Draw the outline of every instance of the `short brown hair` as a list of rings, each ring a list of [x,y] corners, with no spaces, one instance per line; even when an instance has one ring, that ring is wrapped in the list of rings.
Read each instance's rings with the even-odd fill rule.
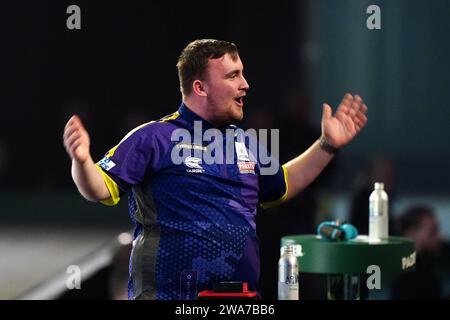
[[[199,79],[204,80],[205,75],[205,71],[208,65],[208,60],[223,57],[226,53],[230,54],[233,60],[237,59],[238,53],[237,46],[233,43],[221,40],[209,39],[199,39],[188,44],[181,53],[178,59],[177,65],[181,91],[184,97],[188,95],[192,92],[192,85],[195,79]]]

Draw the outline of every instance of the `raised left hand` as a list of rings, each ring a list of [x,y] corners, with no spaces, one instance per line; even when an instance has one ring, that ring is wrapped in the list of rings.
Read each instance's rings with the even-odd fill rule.
[[[334,115],[332,115],[332,108],[327,104],[323,104],[323,111],[321,124],[322,134],[328,143],[336,148],[341,148],[351,141],[361,130],[367,124],[367,118],[365,115],[368,109],[360,96],[356,95],[354,97],[350,94],[346,94],[340,104]]]

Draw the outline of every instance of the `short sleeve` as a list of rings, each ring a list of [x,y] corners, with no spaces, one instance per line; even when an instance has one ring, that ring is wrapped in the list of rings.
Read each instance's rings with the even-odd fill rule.
[[[106,185],[111,194],[111,198],[101,202],[107,205],[114,205],[118,203],[122,194],[129,191],[133,186],[141,183],[148,174],[156,170],[160,157],[157,138],[147,126],[146,131],[142,128],[138,128],[129,133],[120,143],[108,151],[105,155],[96,165],[102,174]]]
[[[259,194],[260,203],[261,207],[265,209],[274,207],[279,205],[286,200],[288,192],[288,174],[287,169],[283,166],[279,166],[279,170],[273,175],[260,175],[259,180],[260,196]]]
[[[259,187],[259,200],[261,207],[265,209],[277,206],[286,200],[288,192],[288,173],[286,168],[280,165],[278,159],[270,155],[267,151],[268,156],[266,158],[265,165],[261,164],[261,161],[258,161],[259,173],[258,181]],[[259,144],[259,151],[263,150],[264,151]],[[261,159],[261,154],[259,154],[259,159]],[[266,160],[270,158],[270,162]]]

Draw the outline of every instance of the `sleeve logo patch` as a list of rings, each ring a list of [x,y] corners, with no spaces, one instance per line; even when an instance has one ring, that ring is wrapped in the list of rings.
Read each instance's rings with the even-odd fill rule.
[[[116,164],[109,158],[107,157],[105,157],[99,161],[98,164],[100,167],[106,171],[108,171],[113,168]]]

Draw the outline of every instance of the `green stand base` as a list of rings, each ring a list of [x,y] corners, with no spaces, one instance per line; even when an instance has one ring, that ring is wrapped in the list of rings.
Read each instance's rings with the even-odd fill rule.
[[[294,235],[282,237],[280,246],[294,245],[294,253],[298,258],[300,272],[328,274],[328,299],[359,299],[359,290],[361,285],[367,285],[361,282],[361,275],[371,273],[377,270],[383,274],[392,274],[407,271],[414,269],[416,256],[415,249],[415,242],[409,239],[400,237],[392,237],[376,241],[371,240],[366,236],[359,236],[355,239],[348,241],[332,242],[315,235]]]

